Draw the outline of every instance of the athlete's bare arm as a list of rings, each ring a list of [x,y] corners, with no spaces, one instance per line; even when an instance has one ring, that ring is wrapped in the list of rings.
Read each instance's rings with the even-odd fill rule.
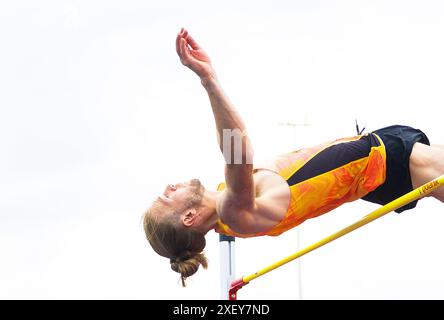
[[[252,147],[245,129],[245,124],[226,95],[217,79],[216,73],[211,64],[210,58],[205,52],[189,34],[183,27],[181,31],[177,36],[176,43],[176,49],[182,63],[196,73],[200,78],[202,83],[208,94],[213,112],[219,139],[218,140],[221,151],[224,155],[226,164],[225,171],[225,176],[227,188],[219,205],[218,211],[224,222],[230,225],[238,225],[250,219],[243,219],[251,213],[255,203],[255,190],[252,171],[253,167],[252,163],[253,153]],[[223,142],[224,130],[231,132],[236,129],[242,133],[242,148],[241,153],[242,159],[241,163],[236,163],[234,157],[235,148],[233,139]]]

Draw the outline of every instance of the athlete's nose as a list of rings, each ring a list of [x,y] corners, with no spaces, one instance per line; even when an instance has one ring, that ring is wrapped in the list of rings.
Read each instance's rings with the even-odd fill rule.
[[[168,196],[171,191],[175,191],[176,190],[176,186],[172,184],[168,184],[170,185],[167,185],[164,191],[164,195],[167,196]]]

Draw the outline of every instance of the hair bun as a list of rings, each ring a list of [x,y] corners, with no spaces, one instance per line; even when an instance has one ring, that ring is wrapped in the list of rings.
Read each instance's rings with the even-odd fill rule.
[[[196,273],[201,265],[206,269],[208,265],[207,258],[201,253],[194,253],[186,252],[177,257],[170,259],[171,269],[176,272],[180,273],[183,286],[185,286],[185,279],[191,276]]]

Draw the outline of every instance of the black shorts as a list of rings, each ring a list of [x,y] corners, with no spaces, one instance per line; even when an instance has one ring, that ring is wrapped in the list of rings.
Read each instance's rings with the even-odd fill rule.
[[[384,143],[386,151],[386,179],[384,183],[361,199],[374,203],[384,205],[392,201],[413,190],[409,166],[409,159],[412,151],[413,145],[417,142],[430,145],[429,139],[422,131],[411,127],[399,125],[394,125],[377,130],[373,132],[381,138]],[[394,211],[399,213],[405,210],[415,208],[418,200],[416,200]]]

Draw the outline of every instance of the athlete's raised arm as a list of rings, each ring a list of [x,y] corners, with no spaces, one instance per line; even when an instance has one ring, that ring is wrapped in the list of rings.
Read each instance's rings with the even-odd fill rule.
[[[202,84],[208,93],[215,121],[218,134],[218,141],[220,149],[224,156],[226,164],[225,176],[227,188],[224,200],[221,204],[226,207],[221,210],[221,218],[227,223],[239,223],[239,215],[244,211],[250,211],[254,205],[254,200],[255,194],[252,173],[253,150],[247,134],[245,124],[224,92],[217,78],[216,73],[207,54],[189,34],[183,27],[176,39],[176,49],[182,63],[197,74],[200,78]]]

